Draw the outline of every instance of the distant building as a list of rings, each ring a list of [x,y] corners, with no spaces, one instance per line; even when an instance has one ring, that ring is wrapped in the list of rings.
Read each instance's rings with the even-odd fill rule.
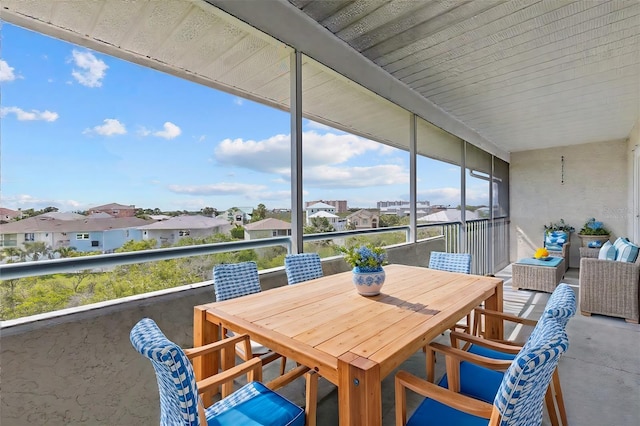
[[[21,217],[21,211],[11,210],[13,209],[4,208],[0,207],[0,221],[3,222],[8,222],[16,219],[17,218]]]
[[[322,202],[317,202],[306,207],[306,222],[307,226],[311,225],[311,219],[315,217],[326,217],[330,223],[337,222],[338,216],[334,213],[336,213],[336,207]],[[323,212],[319,215],[317,214]]]
[[[95,214],[100,212],[109,214],[112,217],[122,218],[123,217],[135,217],[136,209],[134,205],[125,205],[113,203],[103,205],[94,207],[87,210],[89,215]]]
[[[253,212],[253,207],[237,207],[226,210],[215,217],[227,218],[226,219],[230,224],[242,226],[250,220]]]
[[[312,205],[319,203],[321,203],[333,206],[335,208],[335,212],[333,213],[343,213],[348,211],[347,200],[328,200],[330,201],[322,200],[318,200],[316,201],[306,202],[305,204],[305,208],[307,208]]]
[[[71,213],[51,212],[3,225],[0,229],[0,247],[15,247],[25,249],[25,243],[34,242],[43,242],[48,247],[54,250],[63,247],[73,247],[80,252],[89,252],[93,251],[110,252],[120,247],[129,240],[141,240],[142,233],[136,228],[151,222],[137,218],[113,218],[93,218]]]
[[[377,207],[381,215],[386,214],[391,215],[404,216],[408,216],[410,213],[410,209],[411,207],[409,201],[377,201]],[[430,213],[431,209],[429,201],[416,201],[416,207],[418,216],[423,215]]]
[[[219,217],[213,218],[200,215],[182,215],[165,220],[158,221],[138,228],[142,233],[142,239],[146,240],[155,239],[159,245],[172,245],[176,243],[181,239],[186,237],[199,238],[203,238],[218,233],[228,234],[233,226],[226,219]]]
[[[373,211],[365,209],[361,209],[351,214],[346,218],[348,227],[358,229],[379,228],[379,214],[377,211]]]
[[[248,224],[244,226],[245,231],[244,236],[245,240],[252,240],[282,236],[291,236],[291,224],[288,222],[273,218],[267,218],[262,220]]]

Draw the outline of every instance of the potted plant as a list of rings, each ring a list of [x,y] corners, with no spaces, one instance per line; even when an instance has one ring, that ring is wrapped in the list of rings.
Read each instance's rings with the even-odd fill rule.
[[[357,290],[361,295],[370,296],[378,295],[385,279],[385,273],[382,266],[386,263],[386,252],[382,247],[378,247],[371,244],[348,247],[339,247],[340,252],[344,253],[344,259],[353,269],[353,282]]]
[[[548,225],[544,225],[545,232],[544,241],[544,248],[556,252],[561,252],[564,245],[570,241],[570,235],[575,229],[573,226],[569,225],[561,218],[559,222],[554,223],[552,222]]]
[[[583,248],[584,247],[597,248],[601,247],[604,242],[610,238],[610,231],[606,229],[601,221],[596,221],[595,218],[590,218],[584,225],[577,235],[581,238]]]
[[[567,233],[568,234],[575,231],[575,228],[565,223],[564,219],[561,218],[559,222],[554,223],[552,222],[551,221],[549,225],[544,225],[545,233],[548,233],[562,231]]]

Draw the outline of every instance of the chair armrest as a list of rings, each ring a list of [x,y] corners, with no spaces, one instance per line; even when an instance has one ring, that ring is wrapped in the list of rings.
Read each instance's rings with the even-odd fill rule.
[[[242,342],[246,348],[248,344],[248,352],[251,353],[250,340],[248,334],[239,334],[232,337],[229,337],[222,340],[205,345],[193,348],[182,349],[190,360],[192,360],[197,357],[206,355],[214,352],[218,352],[225,349],[232,348],[235,350],[235,345]]]
[[[430,398],[455,409],[461,411],[480,417],[488,419],[491,417],[493,406],[483,401],[477,400],[441,387],[416,377],[405,371],[399,371],[395,377],[396,409],[396,424],[406,424],[406,394],[405,389],[409,389],[425,397]]]
[[[501,360],[490,358],[475,354],[459,349],[437,343],[431,343],[427,347],[446,356],[446,357],[455,359],[458,363],[463,361],[467,361],[489,369],[504,371],[511,365],[512,360]]]
[[[270,389],[275,390],[280,389],[306,373],[310,370],[308,367],[301,365],[287,372],[283,375],[277,377],[269,382],[264,384]]]
[[[248,361],[242,363],[228,369],[212,376],[203,379],[197,382],[198,392],[201,394],[226,383],[231,382],[238,377],[249,373],[251,374],[247,381],[260,381],[262,370],[262,364],[259,358],[253,358]]]
[[[502,352],[513,354],[517,354],[523,346],[510,343],[504,343],[488,339],[467,334],[468,333],[452,332],[450,333],[452,341],[457,344],[457,340],[461,340],[465,342],[470,343],[476,344],[484,347]]]
[[[525,325],[534,326],[537,324],[537,320],[533,320],[502,312],[490,310],[483,308],[475,308],[475,313],[479,315],[484,315],[493,317],[501,319],[507,321],[518,323]]]

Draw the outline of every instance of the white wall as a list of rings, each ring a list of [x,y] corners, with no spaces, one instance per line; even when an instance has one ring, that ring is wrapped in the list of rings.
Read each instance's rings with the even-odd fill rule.
[[[634,205],[634,197],[640,197],[640,177],[635,187],[633,183],[634,177],[634,159],[640,149],[640,117],[639,117],[629,136],[627,149],[630,154],[628,164],[629,185],[628,200],[628,229],[627,233],[630,237],[634,232],[634,221],[637,222],[638,227],[640,228],[640,218],[637,217],[640,213]],[[635,243],[640,243],[640,229],[638,229],[634,239]]]
[[[511,229],[510,253],[511,261],[532,255],[536,247],[542,246],[544,225],[561,219],[575,227],[576,234],[589,217],[594,217],[602,222],[611,232],[611,239],[628,235],[628,203],[630,179],[628,162],[630,157],[627,140],[620,140],[527,151],[512,153],[510,165]],[[571,240],[570,267],[578,267],[580,239],[573,233]],[[564,155],[564,174],[561,159]]]

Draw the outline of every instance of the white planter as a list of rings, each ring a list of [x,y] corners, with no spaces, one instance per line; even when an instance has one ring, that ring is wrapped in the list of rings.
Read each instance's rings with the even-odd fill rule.
[[[385,280],[385,272],[383,269],[376,272],[357,272],[354,267],[352,280],[357,291],[364,296],[374,296],[380,294],[380,292]]]
[[[609,234],[603,235],[583,235],[578,233],[577,235],[581,238],[581,243],[582,247],[588,247],[588,244],[593,241],[600,241],[602,245],[603,244],[608,240],[609,240],[610,235]]]

